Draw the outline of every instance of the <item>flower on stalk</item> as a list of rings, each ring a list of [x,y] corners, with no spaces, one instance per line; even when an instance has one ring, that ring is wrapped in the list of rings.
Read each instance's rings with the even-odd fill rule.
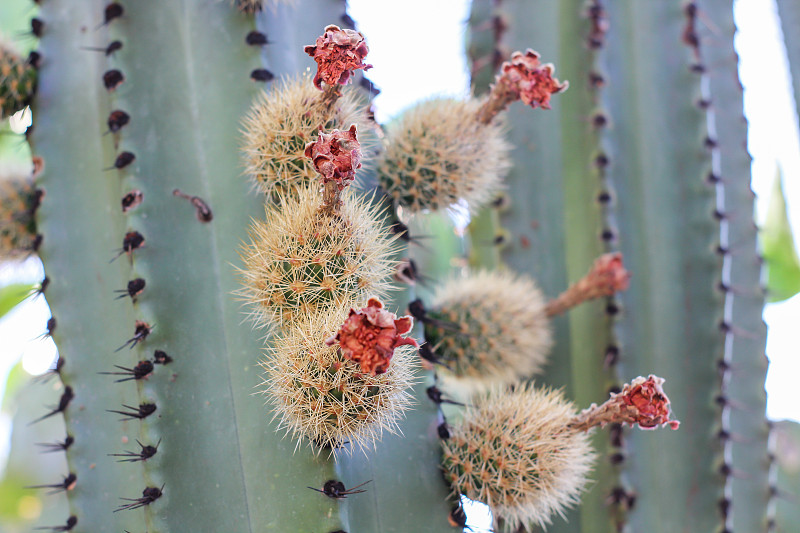
[[[658,426],[669,425],[672,430],[678,429],[680,423],[675,420],[670,420],[670,402],[663,389],[664,378],[649,374],[648,378],[638,377],[629,384],[625,384],[622,391],[611,399],[620,403],[620,407],[628,416],[627,422],[638,424],[641,429],[653,429]]]
[[[646,378],[640,376],[636,378],[629,384],[625,384],[620,392],[612,394],[610,398],[600,406],[593,404],[579,413],[570,423],[570,427],[575,430],[586,431],[597,426],[603,427],[610,423],[627,423],[632,425],[636,424],[643,429],[654,429],[660,426],[669,425],[670,429],[677,430],[680,422],[671,419],[670,402],[663,389],[664,378],[659,377],[651,374]]]
[[[362,155],[357,137],[357,128],[354,123],[349,129],[344,131],[336,129],[327,134],[320,131],[317,140],[306,145],[305,156],[311,159],[314,167],[323,178],[323,184],[335,180],[339,190],[343,190],[351,182],[355,179],[355,170],[361,168],[360,160]]]
[[[556,94],[562,92],[568,88],[568,82],[561,82],[552,76],[555,67],[551,64],[540,64],[540,54],[528,48],[524,54],[518,51],[513,54],[510,61],[504,62],[501,68],[501,72],[496,81],[498,88],[502,85],[502,90],[534,108],[541,107],[545,109],[550,109],[549,103],[551,94]]]
[[[314,85],[322,91],[322,81],[329,86],[344,85],[348,83],[353,70],[360,69],[367,70],[373,66],[362,62],[368,52],[368,48],[362,34],[354,30],[342,29],[335,25],[330,25],[325,28],[322,36],[317,37],[315,45],[308,45],[303,50],[317,62],[318,69],[314,79]]]
[[[399,317],[383,308],[383,303],[376,298],[370,298],[366,307],[359,310],[351,309],[348,317],[335,336],[326,340],[327,345],[339,344],[342,354],[348,359],[359,363],[362,372],[374,376],[386,372],[396,348],[404,345],[419,346],[413,338],[401,337],[412,329],[413,319],[409,316]]]

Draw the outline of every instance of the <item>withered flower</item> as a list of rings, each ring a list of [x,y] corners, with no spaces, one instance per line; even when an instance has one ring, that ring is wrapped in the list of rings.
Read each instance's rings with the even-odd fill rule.
[[[534,108],[539,107],[549,109],[550,95],[562,92],[569,86],[567,82],[560,83],[558,79],[553,78],[554,66],[550,64],[541,64],[539,60],[540,54],[528,48],[524,54],[518,51],[513,54],[510,61],[504,62],[501,68],[501,73],[497,80],[497,85],[503,85],[504,90],[520,99],[526,104]]]
[[[387,371],[395,349],[400,346],[406,345],[419,346],[413,338],[401,337],[412,329],[413,319],[409,316],[398,317],[394,314],[384,309],[381,301],[375,298],[370,298],[366,307],[359,310],[351,309],[348,317],[336,335],[326,340],[326,344],[331,345],[338,343],[343,355],[347,358],[360,364],[362,373],[373,375],[381,374]]]
[[[338,185],[338,189],[342,190],[355,179],[355,170],[361,168],[360,160],[362,155],[357,137],[357,130],[355,125],[351,125],[349,129],[344,131],[335,129],[328,133],[324,133],[320,130],[317,140],[306,145],[305,156],[312,159],[315,169],[323,176],[323,184],[334,180]]]
[[[671,419],[670,401],[664,392],[663,387],[665,379],[651,374],[646,378],[639,376],[630,383],[624,385],[621,392],[612,394],[610,398],[600,406],[593,404],[588,408],[584,410],[571,421],[570,427],[577,430],[586,431],[597,426],[602,427],[610,423],[622,423],[635,424],[644,429],[654,429],[660,426],[668,425],[673,430],[678,429],[679,422]]]
[[[322,36],[317,37],[315,45],[308,45],[303,50],[317,62],[318,69],[313,81],[316,87],[322,91],[322,81],[329,86],[344,85],[349,81],[353,70],[360,69],[367,70],[373,66],[363,62],[368,52],[368,48],[362,34],[354,30],[342,29],[335,25],[330,25],[325,28]]]

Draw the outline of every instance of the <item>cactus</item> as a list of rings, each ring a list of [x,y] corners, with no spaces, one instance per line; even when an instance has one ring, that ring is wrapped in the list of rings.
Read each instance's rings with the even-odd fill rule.
[[[732,44],[731,2],[616,3],[593,1],[474,0],[470,29],[476,98],[426,101],[387,128],[381,156],[353,145],[372,136],[363,103],[347,83],[362,76],[349,71],[368,67],[363,36],[346,28],[345,3],[337,0],[282,2],[45,1],[37,16],[41,43],[32,150],[47,164],[35,183],[48,193],[36,212],[39,252],[51,281],[44,292],[54,312],[51,333],[59,346],[58,382],[41,425],[63,417],[71,444],[64,447],[68,467],[46,483],[69,497],[61,530],[196,531],[447,531],[471,524],[456,496],[483,499],[494,511],[498,531],[603,531],[759,531],[776,519],[764,412],[762,302],[741,110]],[[403,304],[416,298],[412,291],[397,291],[387,306],[370,297],[388,294],[387,278],[401,253],[438,269],[420,274],[454,280],[408,307],[418,321],[425,371],[416,367]],[[419,227],[439,227],[436,210],[464,200],[473,212],[465,258],[445,256],[453,241],[438,236],[425,244],[435,259],[414,245]],[[680,431],[628,432],[625,422],[649,428],[671,420],[656,377],[623,382],[652,372],[667,377]],[[535,382],[471,397],[459,379],[461,373],[517,383],[538,372]],[[464,470],[500,468],[508,458],[524,472],[513,492]],[[614,269],[609,276],[583,275],[599,256],[617,264],[620,251],[633,277]],[[473,272],[444,272],[451,258],[471,265]],[[342,190],[358,175],[363,189],[379,182],[381,191]],[[314,78],[298,75],[316,60],[321,69]],[[719,32],[697,22],[702,12]],[[248,312],[263,331],[242,321]],[[500,350],[490,365],[479,357]]]
[[[0,42],[0,119],[12,115],[29,104],[35,91],[36,79],[36,71],[33,65],[28,61],[23,60],[12,45]]]

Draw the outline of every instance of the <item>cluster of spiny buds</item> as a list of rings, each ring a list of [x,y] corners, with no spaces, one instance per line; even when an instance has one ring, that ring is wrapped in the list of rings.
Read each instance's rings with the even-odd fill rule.
[[[348,84],[354,69],[369,68],[363,61],[368,49],[361,34],[329,25],[314,45],[305,48],[319,66],[312,85],[307,78],[304,85],[324,91],[321,99],[305,98],[303,104],[311,108],[306,114],[265,106],[259,109],[259,117],[248,120],[248,126],[279,125],[278,130],[262,131],[261,136],[293,140],[279,143],[281,149],[291,150],[284,162],[265,177],[294,187],[267,186],[267,192],[278,192],[278,201],[267,206],[266,222],[256,222],[251,231],[253,242],[243,251],[245,288],[241,292],[252,303],[255,320],[278,326],[281,330],[262,366],[267,373],[263,383],[283,427],[296,437],[335,451],[348,442],[360,448],[380,437],[383,430],[393,431],[410,401],[413,369],[418,359],[412,356],[417,341],[403,336],[411,330],[413,320],[387,311],[380,300],[396,264],[392,257],[396,239],[381,226],[377,207],[350,189],[362,160],[359,123],[342,124],[340,85]],[[308,114],[323,118],[313,132],[300,131]],[[269,154],[262,153],[259,161],[266,164]],[[256,146],[272,148],[277,142]],[[299,126],[290,132],[287,125]]]
[[[370,69],[365,60],[368,49],[362,34],[330,25],[306,51],[319,66],[315,76],[272,95],[281,105],[262,104],[247,121],[248,130],[268,125],[268,129],[248,132],[254,178],[272,196],[265,222],[252,226],[253,243],[244,251],[245,296],[252,302],[256,319],[276,324],[282,329],[262,365],[266,372],[264,384],[282,426],[294,436],[335,451],[348,442],[362,448],[396,426],[409,403],[417,341],[408,336],[414,320],[388,311],[381,300],[395,263],[392,257],[396,240],[379,227],[377,210],[350,188],[362,163],[361,122],[342,123],[345,96],[341,90],[356,69]],[[475,397],[451,432],[442,432],[443,468],[456,496],[462,495],[489,503],[496,518],[513,528],[545,524],[579,499],[594,457],[586,431],[612,423],[632,423],[648,429],[664,424],[677,428],[659,377],[638,378],[599,407],[595,405],[579,413],[560,393],[523,384],[511,389],[494,387],[520,382],[541,371],[552,343],[549,320],[584,301],[626,290],[630,276],[617,253],[599,257],[587,275],[549,303],[532,280],[503,273],[474,273],[449,282],[438,292],[430,309],[412,308],[413,315],[423,322],[429,361],[442,363],[448,379],[479,383],[489,395]],[[445,207],[464,199],[475,209],[493,198],[509,165],[502,121],[495,118],[517,99],[534,108],[550,109],[550,98],[568,87],[553,77],[553,65],[541,64],[535,51],[514,52],[485,99],[428,101],[407,113],[387,129],[385,152],[378,166],[378,181],[389,197],[412,213]],[[323,92],[319,98],[308,97],[307,87]],[[306,118],[319,120],[311,130]]]

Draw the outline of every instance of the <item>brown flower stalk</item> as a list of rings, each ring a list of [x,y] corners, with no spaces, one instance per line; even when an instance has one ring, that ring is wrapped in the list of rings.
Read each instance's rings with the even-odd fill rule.
[[[321,176],[324,189],[321,209],[332,214],[337,214],[341,205],[341,193],[355,178],[355,170],[361,168],[361,155],[360,144],[357,138],[357,130],[355,125],[351,125],[349,130],[344,131],[335,129],[326,134],[320,130],[317,140],[306,145],[305,156],[311,159],[314,167]]]
[[[555,94],[565,91],[568,87],[568,82],[561,82],[552,76],[555,68],[552,64],[541,64],[539,60],[540,54],[528,48],[524,54],[518,51],[513,53],[510,61],[504,62],[501,67],[501,72],[496,78],[496,83],[492,85],[489,97],[479,111],[477,117],[479,121],[485,124],[490,123],[497,114],[506,109],[513,102],[520,100],[534,108],[550,109],[549,103],[551,94]]]
[[[413,328],[413,319],[409,315],[397,318],[395,314],[384,309],[381,301],[375,298],[370,298],[366,307],[359,310],[351,309],[348,317],[335,336],[326,340],[326,344],[331,345],[338,343],[342,353],[346,358],[359,363],[362,372],[373,376],[384,373],[388,370],[390,362],[396,348],[405,345],[419,346],[413,338],[401,337]]]
[[[680,423],[675,420],[670,420],[670,401],[664,392],[662,386],[665,380],[655,375],[650,375],[646,378],[639,376],[629,384],[625,384],[621,392],[612,394],[609,400],[599,406],[593,404],[573,418],[568,426],[574,430],[585,431],[598,426],[602,427],[610,423],[627,423],[632,425],[636,424],[643,429],[654,429],[659,426],[669,425],[672,430],[678,429]]]
[[[315,86],[323,92],[321,101],[324,106],[331,107],[340,95],[338,86],[347,84],[354,70],[359,69],[367,70],[373,66],[363,62],[369,50],[362,34],[353,30],[341,29],[335,25],[330,25],[325,28],[322,36],[317,37],[315,44],[306,46],[303,50],[313,58],[318,65],[318,69],[313,81]],[[322,83],[326,85],[324,89]]]
[[[622,253],[609,253],[601,256],[595,261],[591,270],[586,276],[571,286],[555,299],[547,303],[546,314],[551,317],[562,313],[585,301],[603,296],[610,296],[619,291],[627,290],[629,284],[630,274],[623,266]]]

